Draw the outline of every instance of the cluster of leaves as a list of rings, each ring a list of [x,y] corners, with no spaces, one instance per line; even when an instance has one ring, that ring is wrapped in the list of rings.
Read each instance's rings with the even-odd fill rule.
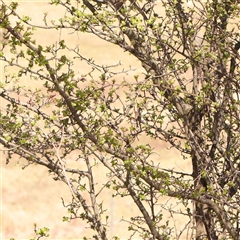
[[[34,224],[34,228],[35,234],[38,236],[36,237],[31,237],[30,240],[38,240],[44,237],[49,237],[49,233],[48,235],[49,229],[45,227],[41,228],[37,228],[36,224]],[[13,238],[9,239],[12,240],[16,240]]]

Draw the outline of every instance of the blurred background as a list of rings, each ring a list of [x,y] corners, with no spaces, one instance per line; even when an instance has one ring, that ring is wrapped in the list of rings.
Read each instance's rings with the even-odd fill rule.
[[[5,153],[0,150],[2,177],[2,207],[1,211],[2,240],[13,238],[18,239],[28,239],[34,235],[34,222],[39,228],[46,227],[50,229],[50,237],[46,239],[81,239],[85,236],[90,237],[93,233],[82,220],[73,220],[69,223],[62,221],[63,216],[68,216],[67,209],[63,207],[62,200],[67,204],[71,199],[71,195],[67,186],[60,182],[53,180],[44,167],[36,166],[32,165],[23,170],[22,168],[25,164],[24,160],[19,161],[16,155],[8,165],[5,164]],[[74,33],[70,31],[42,30],[37,30],[34,37],[40,45],[49,45],[61,39],[65,39],[67,46],[75,48],[78,44],[81,54],[87,58],[92,58],[98,63],[102,65],[111,65],[118,64],[120,60],[122,65],[118,67],[120,72],[123,69],[133,69],[124,77],[130,81],[134,75],[141,75],[143,70],[140,63],[130,55],[114,45],[103,41],[90,34],[78,33]],[[106,190],[102,198],[110,217],[109,222],[110,222],[109,235],[113,237],[115,235],[122,239],[137,239],[136,237],[130,238],[130,234],[127,230],[127,223],[121,220],[123,218],[127,219],[135,214],[138,210],[134,208],[132,200],[127,198],[111,198],[112,193],[111,190]],[[18,12],[20,16],[27,15],[31,17],[34,25],[43,25],[42,20],[45,12],[49,12],[49,19],[56,20],[63,16],[64,12],[63,9],[49,5],[47,2],[39,1],[26,2],[18,1],[19,5]],[[173,149],[169,150],[167,144],[156,142],[152,140],[149,144],[155,147],[160,154],[155,160],[161,163],[161,167],[171,168],[176,167],[181,170],[187,172],[190,167],[190,162],[182,159],[177,151]],[[80,77],[90,71],[91,67],[84,62],[85,61],[75,61],[74,67],[76,75]],[[99,179],[98,185],[101,185],[104,178],[104,170],[99,165],[99,170],[96,174],[95,179]],[[41,82],[33,82],[29,79],[25,79],[25,85],[30,85],[34,88],[41,88]],[[66,160],[74,163],[77,167],[81,168],[81,163],[75,161],[74,153]],[[180,219],[176,219],[176,225],[182,225],[186,224]],[[3,72],[3,63],[1,63],[1,81],[4,81]],[[166,202],[171,200],[165,197],[161,201]],[[1,101],[1,108],[4,108],[5,102]],[[121,80],[123,76],[119,75],[115,78]],[[166,220],[170,216],[165,216]],[[15,20],[12,20],[13,25]]]

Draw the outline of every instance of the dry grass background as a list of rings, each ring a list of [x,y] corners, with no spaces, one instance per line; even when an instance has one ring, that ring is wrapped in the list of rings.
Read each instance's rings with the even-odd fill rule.
[[[81,239],[85,236],[90,236],[91,231],[87,229],[85,223],[81,220],[74,220],[70,223],[62,222],[62,217],[67,215],[67,211],[62,205],[61,198],[65,198],[66,202],[70,199],[69,189],[66,186],[59,182],[54,181],[45,168],[32,165],[22,171],[23,162],[17,164],[17,157],[7,165],[5,165],[5,156],[1,151],[2,179],[2,206],[1,213],[2,239],[8,239],[12,237],[16,239],[28,239],[34,235],[33,228],[35,222],[39,228],[45,226],[50,228],[50,239]],[[130,79],[136,74],[141,74],[142,70],[140,63],[127,53],[125,53],[118,47],[102,41],[91,35],[87,34],[70,34],[66,32],[62,32],[61,38],[66,39],[66,42],[72,46],[79,45],[82,55],[89,58],[93,57],[95,61],[104,65],[111,64],[115,64],[120,61],[124,65],[118,69],[131,67],[136,70],[125,77]],[[127,218],[131,217],[137,211],[133,207],[133,202],[129,199],[111,198],[111,190],[106,190],[102,199],[108,208],[108,212],[112,223],[110,231],[112,235],[116,235],[123,239],[129,239],[129,234],[125,223],[121,221],[122,217]],[[155,161],[161,162],[162,167],[172,168],[174,167],[183,171],[188,171],[190,167],[190,161],[184,161],[175,150],[168,150],[166,144],[146,140],[142,139],[156,148],[160,155],[156,157]],[[40,24],[43,17],[43,12],[50,12],[49,17],[57,20],[64,12],[48,5],[47,3],[34,1],[26,2],[21,1],[19,15],[30,15],[35,23]],[[36,38],[39,44],[47,45],[59,39],[59,32],[53,31],[40,30],[36,34]],[[78,75],[87,73],[91,68],[83,62],[79,60],[74,67]],[[35,87],[40,87],[42,83],[26,79],[25,84]],[[96,174],[96,178],[101,180],[105,174],[99,166],[99,170]],[[75,157],[73,153],[67,160],[72,162],[81,169],[81,163],[74,163]],[[176,222],[178,226],[186,224],[180,215]],[[4,107],[5,102],[1,102],[1,107]],[[163,202],[170,199],[164,198]],[[99,180],[99,186],[102,182]],[[131,239],[138,239],[136,237]]]

